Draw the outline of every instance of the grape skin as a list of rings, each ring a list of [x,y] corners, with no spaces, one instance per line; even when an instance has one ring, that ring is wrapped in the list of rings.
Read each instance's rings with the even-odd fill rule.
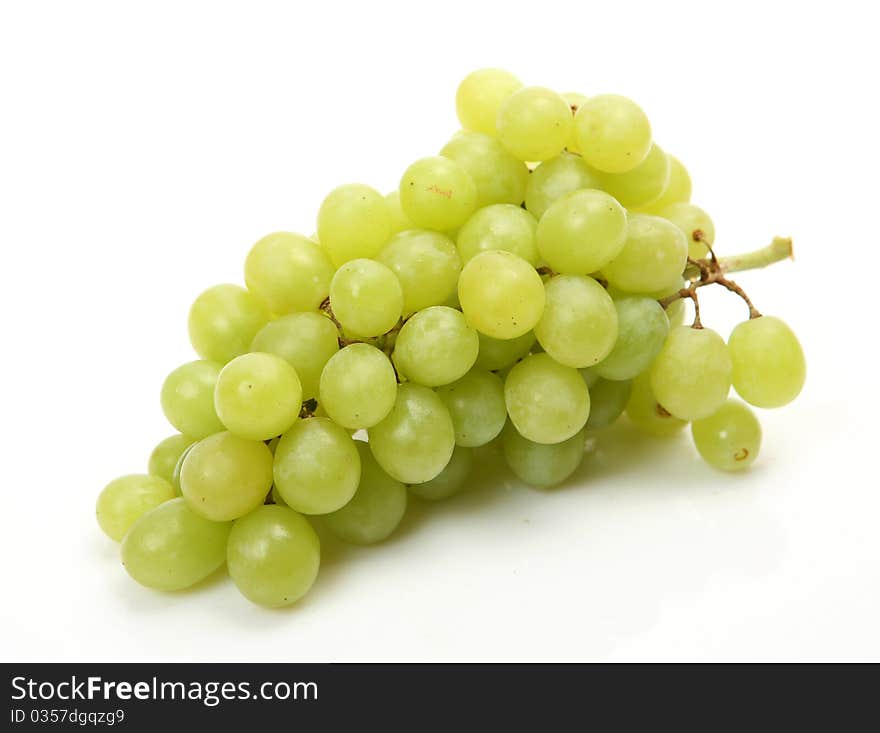
[[[438,475],[427,482],[411,484],[409,488],[410,493],[426,501],[438,501],[451,497],[464,489],[473,468],[474,458],[474,453],[472,448],[456,445],[448,463]]]
[[[433,306],[419,312],[406,321],[397,336],[393,358],[399,373],[416,383],[431,387],[448,384],[462,377],[473,365],[478,355],[479,343],[477,332],[469,326],[460,311],[444,306]]]
[[[585,430],[580,430],[565,441],[549,445],[530,441],[518,433],[512,423],[508,423],[503,432],[502,449],[507,464],[518,478],[530,486],[541,489],[548,489],[559,485],[572,475],[584,459]]]
[[[702,458],[708,463],[718,469],[731,472],[744,470],[754,463],[760,450],[762,435],[760,424],[752,411],[739,400],[729,399],[712,415],[693,422],[691,427],[694,443]]]

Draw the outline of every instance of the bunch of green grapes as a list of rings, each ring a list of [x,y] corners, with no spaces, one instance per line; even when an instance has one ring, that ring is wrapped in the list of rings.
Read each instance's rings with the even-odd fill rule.
[[[97,519],[104,533],[121,544],[122,563],[134,580],[152,589],[177,590],[194,585],[224,567],[244,597],[269,608],[294,604],[319,576],[320,534],[351,543],[374,544],[392,535],[403,520],[409,500],[438,501],[472,488],[472,473],[485,451],[498,451],[516,478],[545,490],[569,480],[584,460],[587,439],[615,439],[611,426],[625,421],[650,438],[672,438],[689,424],[697,453],[715,468],[737,472],[753,464],[761,448],[761,427],[751,407],[775,408],[793,401],[805,382],[804,354],[794,332],[779,318],[762,316],[728,272],[768,264],[790,254],[790,240],[728,260],[715,256],[715,227],[707,212],[690,202],[692,183],[686,167],[654,141],[649,119],[635,102],[614,94],[582,95],[526,86],[509,72],[484,68],[464,78],[454,98],[461,127],[439,152],[413,161],[387,196],[362,182],[342,185],[327,194],[317,214],[316,235],[275,232],[256,241],[244,261],[244,286],[222,283],[196,297],[187,325],[196,358],[172,370],[161,387],[161,408],[177,433],[159,442],[148,459],[148,473],[123,476],[109,483],[97,499]],[[698,290],[716,284],[742,297],[751,316],[725,338],[703,325]],[[685,323],[685,301],[694,303],[694,323]]]

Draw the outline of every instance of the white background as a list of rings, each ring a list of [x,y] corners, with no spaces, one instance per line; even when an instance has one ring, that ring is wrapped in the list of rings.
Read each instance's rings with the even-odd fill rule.
[[[0,656],[8,660],[288,660],[880,659],[877,302],[878,231],[877,46],[869,3],[625,3],[551,2],[381,3],[2,2],[0,13],[0,340],[2,489]],[[668,443],[640,439],[625,425],[603,438],[570,485],[551,494],[529,491],[487,463],[476,477],[482,488],[430,509],[414,508],[397,537],[377,549],[328,548],[314,592],[296,607],[272,612],[250,606],[225,579],[174,596],[149,592],[130,581],[94,521],[94,499],[108,479],[143,469],[153,444],[170,432],[158,406],[158,390],[167,371],[192,357],[184,325],[190,300],[207,285],[240,280],[243,257],[257,238],[278,228],[311,233],[320,200],[332,186],[357,180],[391,191],[408,162],[436,151],[457,128],[452,97],[466,72],[487,65],[509,68],[529,83],[593,93],[613,91],[634,97],[649,112],[658,142],[685,161],[695,181],[694,201],[712,213],[722,254],[762,246],[776,233],[795,237],[797,261],[740,277],[761,311],[784,317],[801,336],[809,361],[808,383],[798,402],[762,416],[766,439],[758,464],[747,476],[724,476],[699,462],[686,434]],[[704,322],[726,334],[746,313],[736,298],[721,294],[704,299]]]

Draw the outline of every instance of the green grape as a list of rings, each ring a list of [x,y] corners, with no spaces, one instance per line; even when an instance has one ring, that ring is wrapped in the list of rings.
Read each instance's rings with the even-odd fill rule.
[[[581,368],[595,365],[608,355],[615,344],[618,334],[618,318],[614,302],[605,289],[590,277],[575,275],[557,275],[545,284],[546,302],[542,317],[533,330],[544,351],[560,363],[570,367]]]
[[[296,371],[286,360],[273,354],[256,352],[243,355],[229,362],[220,373],[215,390],[215,408],[226,429],[239,437],[251,440],[268,440],[286,431],[298,418],[302,404],[302,388]]]
[[[383,352],[368,344],[356,343],[344,347],[327,362],[320,378],[319,403],[333,421],[346,428],[353,429],[369,428],[381,421],[392,411],[397,395],[397,378],[391,362]]]
[[[437,476],[426,482],[409,485],[410,493],[424,500],[431,501],[446,499],[462,490],[473,469],[474,457],[472,448],[456,445],[448,463]]]
[[[673,204],[689,202],[691,196],[692,186],[690,175],[684,165],[674,156],[667,154],[669,165],[669,177],[665,188],[659,198],[644,206],[643,210],[647,213],[659,214],[664,208]]]
[[[477,190],[475,182],[462,166],[450,158],[435,156],[420,159],[411,165],[402,176],[399,188],[400,202],[405,215],[420,228],[442,231],[449,231],[460,227],[474,211],[477,203]]]
[[[400,232],[416,228],[415,224],[407,218],[401,206],[399,193],[398,189],[386,194],[385,199],[390,217],[390,235],[392,236]]]
[[[648,297],[629,296],[617,299],[613,302],[616,309],[618,326],[617,339],[610,353],[595,368],[597,375],[610,380],[628,380],[645,371],[660,351],[667,337],[670,326],[667,314],[657,301]]]
[[[394,272],[382,263],[367,259],[357,259],[346,263],[339,268],[331,281],[330,290],[330,303],[334,314],[348,335],[364,338],[378,336],[389,331],[401,317],[403,306],[403,293],[401,285]]]
[[[348,184],[339,187],[330,192],[320,206],[317,221],[317,233],[323,249],[327,252],[334,265],[338,267],[351,260],[374,257],[391,235],[391,215],[384,197],[372,188],[362,184]]]
[[[96,512],[98,524],[106,535],[115,541],[120,542],[138,518],[161,504],[174,498],[174,489],[166,479],[155,475],[131,474],[114,479],[104,488],[97,499]]]
[[[180,432],[196,439],[200,439],[224,429],[216,413],[214,405],[214,390],[222,365],[209,361],[201,360],[187,363],[172,371],[165,380],[161,390],[161,407],[168,421]]]
[[[518,256],[505,251],[493,250],[476,255],[465,265],[459,278],[458,293],[463,312],[469,324],[480,332],[497,339],[513,339],[530,332],[540,319],[545,303],[544,285],[533,266]]]
[[[454,427],[449,413],[440,398],[429,388],[411,383],[399,384],[396,402],[392,410],[386,418],[368,430],[369,446],[379,465],[391,476],[404,483],[423,483],[437,476],[449,462],[455,443]]]
[[[264,442],[241,438],[228,432],[221,432],[203,439],[188,451],[180,471],[180,485],[183,497],[194,512],[213,521],[228,521],[242,516],[263,503],[272,485],[272,453]]]
[[[588,368],[582,368],[578,370],[589,390],[592,390],[593,386],[599,382],[601,378],[596,371],[596,367],[592,367]]]
[[[757,457],[761,446],[762,434],[760,423],[750,408],[738,400],[728,399],[719,409],[710,416],[694,421],[691,426],[694,443],[702,458],[713,467],[726,471],[740,471],[749,467]]]
[[[581,429],[564,441],[553,444],[536,443],[522,436],[516,429],[512,423],[508,423],[502,434],[502,449],[506,462],[516,476],[525,483],[536,488],[547,489],[559,485],[572,475],[583,461],[585,445],[585,430]]]
[[[539,220],[551,205],[568,194],[584,189],[601,189],[602,183],[600,175],[586,164],[580,156],[567,153],[563,153],[538,165],[529,177],[525,195],[526,208]]]
[[[554,271],[564,274],[587,275],[597,271],[615,257],[624,246],[627,228],[627,216],[625,210],[613,197],[599,190],[587,189],[573,192],[555,201],[546,211],[539,221],[536,234],[537,245],[541,256]]]
[[[456,93],[456,112],[462,127],[492,136],[496,135],[496,122],[499,108],[508,97],[522,87],[520,80],[511,73],[498,69],[488,68],[471,72],[460,84]]]
[[[670,437],[678,433],[688,423],[670,414],[657,400],[650,386],[650,372],[645,372],[635,378],[632,382],[632,389],[625,411],[631,422],[641,431],[658,438]]]
[[[190,310],[188,322],[190,340],[197,354],[202,358],[223,364],[248,351],[251,342],[256,334],[269,321],[269,313],[260,299],[243,288],[229,283],[210,288],[197,297]]]
[[[602,273],[612,286],[631,293],[650,293],[680,282],[688,257],[686,240],[680,230],[665,219],[643,214],[631,214],[628,220],[625,244],[618,254],[609,262],[602,267]]]
[[[453,422],[456,444],[465,447],[475,447],[487,444],[500,433],[507,419],[503,382],[496,374],[479,368],[474,368],[460,379],[452,383],[438,388],[437,393],[448,410]]]
[[[364,545],[374,544],[387,538],[397,527],[404,516],[407,504],[407,494],[405,485],[390,476],[378,465],[365,442],[355,441],[361,463],[361,476],[355,495],[347,504],[337,511],[322,516],[322,522],[336,536],[349,543]]]
[[[455,161],[470,175],[476,186],[477,192],[477,207],[506,203],[518,205],[523,201],[529,176],[529,170],[526,164],[509,153],[495,137],[478,132],[464,130],[455,134],[441,150],[440,155]]]
[[[479,332],[479,351],[475,365],[489,371],[497,371],[511,366],[529,353],[536,340],[533,330],[511,339],[496,339]]]
[[[324,250],[314,242],[301,235],[287,232],[277,232],[264,237],[253,246],[245,261],[245,281],[249,290],[264,302],[272,313],[280,315],[294,312],[315,310],[327,296],[334,268]]]
[[[137,582],[146,587],[163,591],[175,591],[190,587],[207,577],[224,564],[226,557],[226,547],[232,523],[211,521],[194,513],[182,498],[175,498],[160,505],[140,517],[125,536],[121,548],[122,563],[129,575]]]
[[[434,306],[418,312],[405,322],[396,339],[393,358],[399,372],[406,376],[410,381],[430,387],[448,384],[462,377],[473,365],[478,355],[479,343],[477,332],[470,327],[460,311],[444,306]]]
[[[497,121],[498,138],[504,147],[520,161],[542,161],[555,157],[561,153],[570,139],[573,121],[570,107],[562,97],[552,90],[540,87],[528,87],[519,90],[506,99],[499,109]]]
[[[682,325],[683,325],[685,317],[685,303],[683,299],[680,299],[670,304],[666,309],[666,313],[669,320],[670,329]]]
[[[283,435],[276,449],[274,463],[274,476],[275,484],[285,503],[293,509],[305,514],[326,514],[342,507],[354,496],[360,477],[361,467],[357,449],[349,433],[330,419],[322,417],[311,417],[297,422],[292,428]]]
[[[534,354],[515,365],[509,373],[505,381],[505,400],[510,418],[519,433],[531,441],[546,444],[558,443],[568,439],[584,427],[590,411],[590,398],[586,384],[576,369],[558,363],[547,354]]]
[[[182,496],[182,492],[180,484],[180,476],[186,457],[192,448],[197,443],[193,443],[183,451],[175,465],[170,482],[174,490],[174,496]]]
[[[396,276],[403,291],[403,313],[412,313],[433,305],[443,304],[455,290],[461,268],[459,254],[452,240],[443,234],[428,230],[409,230],[396,234],[377,256],[377,260],[387,266]]]
[[[589,98],[580,106],[574,119],[575,139],[582,156],[587,163],[598,170],[609,173],[621,173],[631,170],[644,160],[650,149],[652,138],[650,123],[642,109],[635,103],[627,98],[617,95],[605,94]]]
[[[764,408],[775,408],[789,403],[797,397],[805,383],[806,369],[804,353],[796,336],[787,324],[774,316],[763,316],[737,324],[729,338],[729,351],[733,366],[732,379],[733,385],[738,394],[750,404]]]
[[[657,215],[671,222],[681,230],[686,238],[688,246],[688,256],[694,259],[701,259],[706,257],[708,253],[707,244],[712,247],[715,237],[715,227],[710,217],[704,210],[693,204],[685,202],[671,204],[657,211]]]
[[[667,410],[678,418],[689,421],[706,417],[719,408],[727,398],[731,384],[732,363],[727,345],[718,333],[710,329],[681,326],[670,331],[665,344],[653,363],[650,372],[651,388],[659,403]]]
[[[599,378],[589,389],[591,404],[589,417],[585,427],[590,430],[597,430],[608,426],[614,423],[624,411],[630,398],[632,390],[632,380],[616,381]]]
[[[161,441],[153,450],[148,460],[148,474],[157,476],[171,482],[174,469],[181,456],[189,446],[196,442],[194,439],[182,434],[176,434]]]
[[[320,564],[320,540],[307,520],[295,511],[285,506],[265,505],[235,522],[229,535],[226,556],[230,577],[244,597],[258,605],[274,608],[290,605],[306,594],[316,579]]]
[[[251,345],[251,351],[274,354],[286,360],[295,370],[301,384],[303,400],[317,398],[320,376],[327,361],[339,350],[338,329],[325,315],[314,312],[304,312],[287,315],[270,322],[257,333]]]
[[[456,242],[461,261],[465,264],[482,251],[503,250],[517,255],[528,262],[533,266],[537,266],[539,257],[535,241],[537,222],[532,214],[518,206],[507,204],[497,204],[477,210],[459,230]]]
[[[662,195],[668,184],[670,175],[670,162],[668,156],[658,145],[652,144],[647,156],[643,161],[633,168],[623,173],[606,173],[602,176],[603,188],[613,196],[624,206],[629,209],[645,206],[656,200]]]
[[[566,92],[561,94],[562,97],[570,107],[573,116],[577,114],[578,109],[589,99],[583,94],[576,92]],[[567,150],[573,153],[580,153],[576,138],[576,131],[573,123],[569,140],[566,146]]]

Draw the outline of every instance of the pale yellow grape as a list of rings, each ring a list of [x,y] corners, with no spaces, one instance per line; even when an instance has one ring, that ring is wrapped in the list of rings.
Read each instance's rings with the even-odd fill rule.
[[[503,432],[502,441],[502,449],[507,464],[519,479],[532,487],[544,489],[551,488],[560,484],[570,477],[583,461],[585,449],[585,430],[581,429],[568,439],[555,444],[542,444],[531,441],[519,434],[512,423],[508,423]]]
[[[435,156],[420,159],[408,167],[402,176],[399,188],[400,201],[404,214],[419,227],[441,231],[450,231],[462,225],[477,207],[477,188],[474,181],[461,165],[446,157]]]
[[[412,494],[424,500],[431,501],[436,501],[448,498],[458,493],[465,488],[466,483],[472,472],[474,461],[473,449],[456,445],[448,463],[438,475],[429,481],[410,485],[409,489]]]
[[[508,204],[496,204],[477,210],[461,228],[458,232],[456,243],[462,264],[465,264],[482,251],[503,250],[517,255],[536,267],[539,259],[535,238],[537,222],[533,215],[519,206]]]
[[[138,518],[161,504],[174,498],[175,494],[172,485],[165,479],[155,475],[131,474],[114,479],[104,488],[97,499],[96,512],[98,524],[107,536],[119,543]]]
[[[719,409],[709,416],[693,422],[691,427],[694,443],[702,458],[713,467],[732,472],[746,470],[757,458],[761,446],[762,434],[760,423],[750,408],[738,400],[728,399]]]
[[[498,137],[503,146],[521,161],[544,161],[560,154],[570,139],[572,128],[572,114],[568,104],[557,92],[541,87],[528,87],[519,90],[506,99],[498,111],[497,125]]]
[[[269,353],[256,352],[243,355],[229,362],[220,373],[215,389],[215,409],[225,427],[237,436],[251,440],[267,440],[279,435],[288,429],[298,417],[302,404],[302,388],[296,371],[288,362],[279,356]]]
[[[356,259],[342,265],[333,277],[330,287],[330,304],[334,314],[348,335],[356,337],[374,337],[388,332],[400,319],[403,308],[403,292],[400,282],[392,270],[382,263],[367,259]]]
[[[732,378],[734,387],[739,395],[749,403],[762,408],[775,408],[787,404],[796,398],[802,389],[806,375],[806,365],[803,350],[795,334],[785,322],[773,316],[762,316],[741,323],[735,327],[728,341],[733,367]]]
[[[320,376],[326,363],[339,349],[338,339],[339,335],[337,327],[324,314],[313,312],[302,312],[281,317],[269,323],[258,332],[251,345],[251,351],[274,354],[286,360],[295,370],[301,384],[303,400],[307,400],[318,396]]]
[[[623,173],[605,173],[602,177],[602,188],[616,198],[624,207],[631,209],[642,207],[658,199],[667,187],[670,175],[670,161],[665,152],[657,145],[653,143],[646,158],[634,168]]]
[[[436,391],[449,412],[453,422],[456,444],[465,447],[476,447],[487,444],[499,434],[504,426],[507,416],[503,382],[497,375],[483,369],[475,367],[460,379],[450,384],[440,387]]]
[[[355,441],[361,463],[361,475],[357,490],[353,498],[339,510],[322,516],[321,521],[334,535],[347,542],[363,545],[374,544],[387,538],[397,527],[405,514],[407,503],[407,493],[405,485],[390,476],[378,465],[365,442]]]
[[[674,155],[666,154],[669,161],[669,176],[667,184],[659,198],[644,206],[643,210],[647,213],[657,214],[664,208],[673,204],[689,202],[692,191],[692,184],[690,176],[686,168]]]
[[[339,187],[330,192],[321,204],[317,220],[317,232],[322,247],[328,254],[334,265],[338,267],[351,260],[374,257],[391,235],[391,215],[384,197],[371,187],[363,184],[348,184]]]
[[[293,509],[305,514],[325,514],[341,508],[352,498],[358,486],[361,468],[357,448],[348,432],[328,418],[312,417],[298,422],[282,436],[276,448],[274,462],[274,476],[275,484],[285,503]]]
[[[395,234],[377,256],[377,260],[387,266],[396,276],[403,291],[403,312],[408,314],[430,306],[443,304],[455,290],[461,268],[459,254],[453,241],[443,234],[429,230],[418,230],[414,229]]]
[[[634,168],[645,159],[651,146],[652,134],[649,120],[641,108],[630,99],[618,95],[606,94],[591,97],[581,104],[574,118],[574,130],[576,143],[585,161],[598,170],[610,173],[622,173]]]
[[[662,347],[668,334],[670,326],[666,312],[655,299],[648,297],[630,297],[615,298],[614,305],[617,313],[618,332],[616,341],[611,351],[595,368],[596,373],[603,378],[611,380],[627,380],[633,378],[647,369]]]
[[[258,297],[239,286],[231,284],[221,284],[208,289],[198,296],[189,311],[188,328],[191,342],[197,354],[202,358],[224,364],[237,356],[246,353],[254,336],[269,321],[269,311]]]
[[[624,411],[629,400],[632,390],[632,380],[616,381],[599,378],[592,385],[588,385],[590,396],[590,414],[586,424],[586,430],[598,430],[613,424]]]
[[[390,217],[390,235],[392,236],[402,231],[416,228],[415,224],[405,215],[401,206],[400,201],[399,190],[394,190],[386,195],[385,198]]]
[[[452,420],[445,406],[438,396],[429,388],[411,383],[399,384],[397,397],[393,409],[385,419],[368,430],[370,448],[379,465],[389,474],[401,482],[409,484],[426,482],[438,475],[449,462],[455,443],[455,435]]]
[[[406,321],[397,336],[393,357],[399,372],[415,383],[432,387],[450,383],[460,378],[474,365],[479,349],[479,339],[476,331],[470,327],[460,311],[444,306],[434,306],[418,312]]]
[[[546,301],[542,317],[534,329],[538,341],[546,352],[560,363],[571,367],[582,368],[595,365],[607,356],[616,343],[618,332],[618,318],[614,302],[605,289],[591,277],[577,275],[557,275],[545,283]]]
[[[479,332],[479,352],[475,365],[485,370],[495,371],[507,368],[528,354],[535,343],[536,338],[532,330],[520,336],[512,339],[496,339]]]
[[[187,363],[172,371],[164,381],[161,391],[161,407],[168,421],[179,431],[196,439],[200,439],[224,429],[214,407],[214,390],[222,365],[212,361],[200,360]]]
[[[686,421],[675,417],[659,404],[651,388],[649,371],[637,376],[632,382],[632,389],[625,411],[631,422],[641,431],[654,437],[663,438],[670,437],[676,434],[687,425]]]
[[[599,190],[587,189],[573,192],[555,201],[546,211],[538,223],[536,239],[540,255],[554,271],[565,274],[587,275],[597,271],[614,258],[624,246],[627,228],[627,216],[625,210],[613,197]]]
[[[507,151],[496,138],[477,132],[464,130],[455,134],[441,150],[440,155],[454,160],[470,175],[476,186],[477,192],[477,208],[499,203],[508,203],[518,205],[523,201],[529,176],[529,170],[526,164]]]
[[[368,428],[378,423],[388,415],[393,407],[397,396],[397,381],[395,371],[388,357],[380,350],[369,344],[357,343],[344,347],[327,362],[320,379],[319,402],[329,417],[341,426],[351,429]]]
[[[274,608],[290,605],[307,593],[316,579],[320,564],[320,542],[314,530],[306,519],[288,507],[275,505],[265,505],[235,522],[229,535],[226,556],[230,577],[244,597],[258,605]]]
[[[547,354],[533,354],[517,364],[511,369],[505,381],[505,400],[510,418],[519,433],[531,441],[546,444],[558,443],[568,439],[585,426],[590,410],[590,399],[587,387],[577,369],[560,364]]]
[[[583,189],[602,189],[602,180],[599,173],[587,165],[580,156],[567,153],[563,153],[558,156],[543,162],[530,175],[526,189],[525,200],[526,208],[539,220],[551,205],[561,198],[575,191]]]
[[[497,339],[514,339],[532,330],[542,315],[545,300],[544,285],[534,267],[518,256],[501,250],[482,252],[473,258],[465,265],[459,278],[458,293],[462,309],[469,324],[480,332]]]
[[[181,456],[189,446],[196,442],[194,438],[181,434],[176,434],[161,441],[153,450],[148,460],[148,473],[171,482],[174,469]]]
[[[487,68],[474,71],[464,78],[457,88],[455,101],[457,115],[462,127],[489,135],[496,135],[496,120],[500,106],[508,97],[522,87],[522,83],[516,76],[504,70],[492,68]]]
[[[680,419],[690,421],[706,417],[719,408],[727,398],[731,384],[732,363],[726,343],[714,330],[703,328],[697,329],[686,326],[680,326],[670,331],[665,344],[653,363],[650,372],[651,388],[659,403],[668,411]]]
[[[587,100],[587,96],[577,92],[565,92],[560,94],[569,106],[574,117],[578,110]],[[580,150],[577,144],[575,126],[573,124],[569,140],[566,146],[567,151],[579,154]]]
[[[715,229],[713,221],[705,211],[696,205],[685,202],[670,205],[656,211],[657,215],[666,219],[679,228],[686,237],[688,248],[688,256],[694,259],[701,259],[706,257],[708,253],[708,245],[713,246],[715,238]]]
[[[612,286],[631,293],[650,293],[680,282],[683,271],[687,263],[688,249],[683,233],[674,225],[662,218],[643,214],[629,214],[624,246],[616,256],[601,268],[604,276]]]
[[[226,431],[205,438],[191,448],[184,459],[180,474],[180,485],[183,497],[194,512],[213,521],[228,521],[242,516],[262,504],[272,485],[272,453],[263,441],[246,440]]]
[[[287,232],[276,232],[260,239],[250,251],[245,262],[245,281],[249,290],[263,300],[271,312],[278,315],[301,311],[315,310],[327,296],[334,268],[324,250],[314,242],[301,235]]]
[[[229,522],[213,522],[194,513],[181,497],[164,503],[140,517],[125,536],[121,549],[122,564],[133,579],[144,586],[161,591],[176,591],[190,587],[207,577],[223,565],[226,559],[226,548],[231,526]]]

